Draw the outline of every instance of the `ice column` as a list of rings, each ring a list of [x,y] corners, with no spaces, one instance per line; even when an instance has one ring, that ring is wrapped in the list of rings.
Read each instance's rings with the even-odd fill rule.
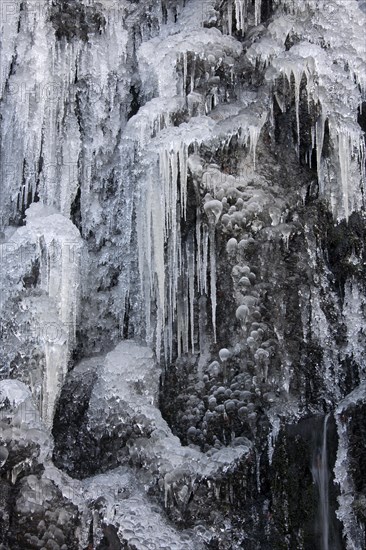
[[[82,247],[82,241],[78,231],[69,220],[37,203],[28,210],[26,227],[20,230],[25,234],[29,234],[29,238],[35,239],[38,245],[38,254],[40,261],[40,286],[49,301],[45,302],[41,300],[35,303],[36,311],[42,330],[42,337],[46,364],[42,394],[41,414],[46,424],[50,426],[52,422],[55,403],[67,370],[70,351],[74,345],[80,293],[80,274]]]

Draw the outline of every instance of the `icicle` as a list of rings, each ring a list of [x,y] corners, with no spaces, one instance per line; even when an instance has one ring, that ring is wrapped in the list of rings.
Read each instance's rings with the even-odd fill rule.
[[[190,93],[194,92],[195,75],[196,59],[194,54],[193,60],[191,66],[190,85]]]
[[[164,479],[164,503],[166,510],[168,506],[168,501],[169,493],[170,489],[169,484],[167,480],[167,474]]]
[[[232,8],[233,8],[232,4],[232,0],[229,0],[228,3],[227,7],[228,11],[227,13],[228,23],[228,33],[231,37],[232,33],[232,21],[233,13]]]
[[[291,81],[292,75],[294,79],[295,101],[296,128],[297,140],[296,148],[297,154],[299,157],[300,149],[300,95],[301,83],[303,75],[305,74],[308,83],[311,76],[311,67],[308,66],[309,61],[302,60],[302,62],[294,63],[289,64],[284,67],[281,67],[285,74],[289,85],[291,90]],[[279,105],[282,111],[283,108],[277,94],[275,94]]]
[[[179,158],[180,180],[180,190],[182,206],[182,211],[181,215],[183,216],[184,220],[186,219],[187,197],[187,167],[188,149],[186,143],[181,143],[179,151]]]
[[[165,310],[165,272],[164,249],[164,220],[161,215],[160,203],[158,193],[153,193],[153,201],[151,213],[152,221],[152,230],[154,255],[155,273],[157,280],[157,290],[158,294],[157,305],[158,303],[157,312],[156,343],[156,356],[160,358],[161,338],[162,330],[163,330]]]
[[[267,113],[262,114],[260,119],[256,125],[249,125],[245,139],[247,145],[249,140],[249,150],[250,154],[253,154],[253,165],[255,171],[256,165],[256,151],[259,138],[262,129],[267,119]]]
[[[363,192],[364,194],[364,189],[366,174],[366,145],[364,139],[362,135],[360,135],[360,137],[358,147],[358,161],[360,166],[362,187]]]
[[[262,0],[255,0],[255,26],[259,25],[261,21],[261,8]]]
[[[183,57],[183,84],[182,89],[183,87],[182,94],[184,98],[186,95],[186,90],[187,72],[187,51],[184,51],[182,55]]]
[[[317,166],[319,189],[320,193],[324,193],[324,181],[322,167],[322,154],[324,139],[326,118],[322,113],[317,120],[315,128],[316,140],[316,150]]]
[[[269,110],[270,108],[269,117],[269,121],[271,126],[274,127],[275,122],[274,113],[274,105],[273,96],[272,99],[269,103]]]
[[[341,185],[344,210],[346,220],[348,221],[349,215],[349,209],[350,171],[351,149],[351,143],[350,136],[346,129],[342,128],[343,129],[339,128],[338,133],[338,151],[340,166]]]
[[[210,229],[209,237],[210,243],[210,291],[211,305],[212,315],[213,337],[215,344],[216,342],[216,308],[217,304],[216,287],[216,267],[215,232],[215,228],[213,225]]]
[[[170,182],[170,193],[171,197],[169,203],[169,211],[171,214],[171,221],[170,225],[166,227],[167,233],[171,230],[172,234],[171,238],[172,242],[172,255],[170,263],[171,267],[172,265],[173,274],[177,272],[177,268],[178,268],[176,259],[177,257],[177,214],[178,192],[178,163],[177,154],[174,150],[170,152],[171,179]]]
[[[188,276],[189,305],[190,311],[190,319],[191,341],[191,345],[192,353],[194,353],[194,296],[195,296],[194,292],[195,270],[195,258],[193,242],[190,246],[188,243],[187,250]]]
[[[182,315],[180,309],[181,311],[181,306],[180,301],[178,301],[177,306],[177,317],[176,321],[177,327],[177,354],[179,358],[182,353],[181,338],[182,330],[181,325]]]
[[[309,154],[309,158],[308,163],[310,168],[312,168],[312,153],[315,147],[315,131],[314,127],[311,127],[311,147],[308,153]]]
[[[201,295],[199,301],[199,321],[198,319],[199,327],[199,347],[200,353],[199,370],[202,376],[203,368],[203,363],[205,355],[206,349],[206,324],[207,320],[206,305],[207,300],[205,295]]]
[[[284,113],[285,111],[285,102],[280,95],[276,92],[274,92],[274,97],[276,100],[279,107],[281,111],[281,113]],[[272,108],[273,110],[273,107]]]
[[[146,251],[144,255],[147,263],[146,273],[141,281],[142,286],[144,287],[143,294],[145,297],[145,311],[146,333],[146,339],[149,344],[151,341],[151,298],[153,291],[153,275],[151,261],[152,263],[152,248],[151,233],[149,226],[145,236],[144,234],[140,235],[141,242],[145,241]],[[152,210],[151,201],[151,190],[150,187],[146,197],[146,212],[149,217]],[[149,180],[149,184],[151,187],[151,183]],[[148,219],[146,223],[150,223]],[[140,271],[141,274],[143,271]]]
[[[168,313],[168,320],[165,331],[164,350],[165,354],[165,358],[166,364],[168,363],[167,359],[169,356],[169,363],[171,363],[173,359],[173,351],[172,347],[173,335],[173,330],[172,307],[170,307]]]
[[[269,463],[271,466],[274,452],[275,446],[280,430],[281,423],[280,422],[280,418],[276,416],[276,417],[273,418],[271,423],[272,429],[269,433],[268,436],[268,455]]]
[[[296,149],[299,157],[300,151],[300,117],[299,113],[300,105],[300,91],[301,81],[303,73],[302,69],[294,71],[293,69],[292,74],[294,75],[295,87],[295,102],[296,118],[297,138],[297,142]],[[289,81],[290,83],[290,78]]]
[[[201,283],[201,287],[206,294],[207,292],[207,282],[208,260],[209,237],[208,226],[204,225],[202,229],[202,245],[203,253],[202,264]]]
[[[183,302],[183,333],[184,341],[183,339],[184,347],[183,345],[184,353],[188,353],[189,351],[189,302],[188,295],[189,289],[187,289],[186,285],[184,285]]]
[[[245,28],[246,2],[247,0],[235,0],[235,9],[236,25],[238,31],[239,29],[242,33],[242,36],[244,36]]]
[[[196,212],[196,244],[197,248],[196,267],[196,272],[198,292],[201,293],[203,289],[202,278],[201,274],[202,272],[202,265],[201,242],[201,214],[200,209],[201,208],[197,207]]]
[[[166,205],[152,179],[152,175],[147,177],[146,188],[142,191],[139,205],[137,210],[138,244],[140,282],[143,293],[145,305],[145,317],[147,332],[150,332],[150,304],[152,297],[152,291],[154,291],[157,307],[156,336],[155,334],[156,346],[156,355],[160,358],[161,344],[161,339],[164,327],[165,309],[165,258],[164,253],[165,231],[165,212]]]
[[[284,224],[281,229],[282,237],[285,244],[286,245],[286,249],[289,250],[289,243],[292,230],[290,225]]]
[[[256,168],[256,149],[261,129],[260,127],[251,126],[249,127],[250,137],[250,154],[253,154],[253,163],[254,171]]]
[[[257,492],[260,493],[261,491],[260,469],[260,461],[261,457],[260,453],[256,450],[255,452],[256,458],[256,476]]]

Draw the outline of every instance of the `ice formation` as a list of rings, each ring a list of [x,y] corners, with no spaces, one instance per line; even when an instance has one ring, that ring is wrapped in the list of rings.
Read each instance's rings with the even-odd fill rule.
[[[171,507],[173,502],[180,501],[182,506],[186,505],[189,499],[200,486],[213,484],[226,472],[234,471],[249,453],[251,447],[242,443],[205,454],[194,448],[182,446],[178,438],[174,436],[158,408],[159,371],[152,350],[133,341],[124,341],[104,357],[85,360],[75,367],[75,373],[80,372],[83,377],[97,369],[97,380],[93,388],[87,413],[89,430],[95,433],[99,426],[109,426],[109,414],[116,412],[122,425],[134,425],[136,435],[132,434],[126,445],[128,463],[135,468],[135,474],[141,483],[152,488],[158,486],[163,495],[166,509]],[[161,522],[160,515],[153,511],[146,498],[137,489],[139,485],[135,481],[131,484],[132,475],[128,468],[122,468],[85,480],[82,485],[87,499],[95,498],[103,494],[106,498],[104,517],[111,520],[117,515],[121,518],[121,535],[125,538],[136,538],[146,544],[144,530],[149,529],[150,545],[156,544],[161,534],[160,530],[152,529],[154,522]],[[191,548],[192,544],[187,533],[186,540],[174,541],[177,536],[171,529],[164,536],[172,540],[172,547]],[[139,506],[145,510],[144,517],[137,520],[133,511]],[[124,496],[122,501],[116,497],[116,490]],[[121,450],[125,447],[121,441]],[[161,529],[167,529],[162,524]]]
[[[172,128],[172,115],[181,109],[200,83],[193,70],[201,65],[207,66],[206,80],[227,62],[231,66],[243,49],[238,41],[222,34],[216,29],[195,28],[197,22],[188,19],[192,27],[174,34],[174,26],[166,28],[166,36],[143,41],[138,51],[138,63],[145,95],[152,98],[127,124],[123,140],[134,140],[139,151],[143,152],[142,167],[146,162],[150,173],[146,179],[146,189],[141,189],[138,197],[124,197],[126,211],[122,213],[128,236],[133,229],[127,229],[126,222],[132,223],[131,209],[137,206],[139,265],[143,298],[146,304],[145,319],[147,340],[151,341],[151,331],[155,332],[156,350],[160,354],[161,340],[165,342],[165,355],[171,357],[173,333],[172,323],[176,321],[179,350],[188,351],[188,342],[182,335],[190,324],[191,339],[190,348],[194,347],[193,305],[198,284],[195,280],[195,271],[190,268],[198,256],[202,256],[206,236],[204,227],[186,250],[181,250],[179,220],[185,217],[188,149],[227,135],[228,130],[233,134],[239,132],[243,143],[249,147],[254,160],[259,133],[266,119],[242,110],[231,122],[223,121],[215,126],[208,114],[220,101],[215,86],[211,87],[213,101],[208,105],[203,96],[197,95],[198,114],[206,115],[191,121],[187,127]],[[108,74],[123,76],[128,48],[126,31],[121,27],[123,20],[122,13],[109,11],[105,34],[93,37],[93,47],[85,50],[80,44],[63,46],[52,43],[52,35],[46,32],[46,8],[40,18],[24,14],[24,25],[36,26],[39,43],[30,46],[23,62],[36,56],[37,62],[26,90],[19,69],[15,76],[10,72],[4,84],[10,89],[3,107],[14,111],[14,121],[3,144],[4,172],[3,189],[4,221],[16,206],[22,210],[37,196],[47,205],[55,207],[68,217],[76,196],[80,177],[83,181],[80,199],[83,209],[92,215],[84,222],[83,231],[87,232],[89,223],[98,219],[98,205],[93,192],[93,175],[99,170],[93,158],[98,150],[107,152],[111,146],[96,126],[97,114],[90,112],[88,123],[95,131],[88,151],[81,151],[81,128],[73,108],[75,101],[84,101],[84,96],[78,99],[76,82],[86,82],[89,96],[85,100],[100,105],[100,96],[112,88]],[[216,302],[214,233],[209,230],[210,252],[207,269],[204,258],[196,260],[211,273],[210,285],[213,328],[214,332]],[[116,137],[118,130],[118,120],[123,129],[123,119],[111,115],[118,107],[114,96],[108,99],[109,135]],[[189,313],[184,305],[177,302],[178,278],[191,277],[188,284],[190,309]],[[122,321],[130,284],[128,280],[121,287],[120,300]],[[17,13],[3,22],[6,31],[15,33],[14,24]],[[151,328],[151,304],[155,299],[157,306],[157,324]],[[158,147],[159,154],[155,161],[157,174],[151,172],[151,157]],[[11,51],[2,51],[5,66],[11,66]],[[14,161],[13,151],[5,149],[13,142],[18,144],[19,152]],[[18,190],[16,186],[25,167],[24,182]],[[6,44],[15,48],[17,39],[15,35]],[[199,272],[198,277],[207,289],[205,274]],[[116,55],[111,55],[109,49],[117,41]],[[236,6],[237,14],[245,8],[244,2]],[[87,71],[92,66],[99,80]],[[188,76],[187,56],[193,72]],[[187,6],[182,17],[182,25],[189,10]],[[155,53],[153,64],[150,55],[152,47]],[[8,202],[17,192],[17,201]],[[155,188],[157,180],[162,187],[160,191]],[[256,21],[260,10],[256,2]],[[148,89],[156,81],[157,89]],[[118,93],[122,99],[125,92],[121,89]],[[107,58],[109,66],[100,65]],[[168,273],[164,272],[166,262],[169,266]],[[29,145],[23,141],[23,135],[29,140]],[[61,118],[65,122],[59,131]],[[17,137],[9,132],[20,132]],[[167,246],[168,258],[163,250]],[[151,241],[145,237],[151,233]]]
[[[37,340],[45,356],[45,370],[43,374],[43,383],[41,388],[32,387],[35,394],[40,391],[41,413],[45,423],[51,426],[55,402],[67,371],[70,354],[74,345],[80,293],[80,268],[82,252],[82,242],[79,232],[71,222],[51,207],[45,207],[35,202],[26,212],[26,225],[16,230],[3,245],[3,265],[6,275],[2,282],[2,315],[6,314],[5,307],[23,284],[24,278],[36,265],[39,273],[34,283],[40,291],[38,296],[22,298],[20,309],[22,313],[18,320],[18,328],[13,329],[16,336],[18,330],[20,341],[27,333]],[[26,318],[29,311],[30,318]]]
[[[32,457],[23,457],[24,459],[17,463],[12,456],[17,450],[17,440],[20,440],[20,446],[25,447],[27,443],[33,443],[38,447],[37,460],[41,463],[45,463],[50,460],[52,449],[52,440],[47,432],[40,416],[39,410],[32,397],[31,391],[26,385],[17,380],[5,379],[0,381],[0,403],[1,407],[0,418],[3,425],[2,432],[2,443],[7,451],[7,459],[10,453],[10,461],[14,463],[11,473],[12,483],[14,484],[18,475],[28,467],[32,461]]]
[[[182,7],[177,31],[174,23],[167,22],[161,35],[143,40],[137,50],[137,61],[147,102],[126,125],[126,114],[118,115],[118,100],[127,97],[127,90],[118,83],[126,72],[126,61],[129,54],[128,35],[123,26],[124,9],[107,11],[103,33],[93,35],[91,48],[84,48],[81,42],[59,45],[47,28],[48,7],[35,13],[16,4],[11,16],[2,20],[5,47],[1,49],[3,73],[2,91],[4,95],[3,110],[14,114],[5,118],[12,122],[7,129],[4,125],[2,148],[3,168],[2,202],[4,223],[17,209],[25,209],[37,196],[47,205],[56,207],[63,215],[69,216],[78,192],[79,180],[83,180],[80,199],[83,209],[91,214],[82,227],[85,235],[92,220],[100,220],[100,208],[93,189],[95,176],[100,169],[93,159],[98,152],[107,154],[122,128],[122,143],[135,142],[143,171],[147,170],[145,186],[136,196],[126,183],[121,208],[125,222],[126,246],[132,246],[133,218],[131,212],[135,207],[137,216],[139,263],[142,298],[146,304],[145,319],[147,341],[155,340],[157,354],[163,346],[167,357],[172,357],[173,339],[177,339],[180,352],[194,348],[193,304],[202,285],[207,290],[204,273],[195,274],[192,264],[204,266],[211,275],[210,284],[213,332],[215,328],[216,293],[215,268],[215,240],[213,231],[197,226],[197,236],[182,248],[180,232],[181,219],[185,217],[190,150],[211,142],[238,134],[243,145],[248,146],[255,167],[257,145],[260,133],[270,113],[264,102],[239,106],[236,113],[219,115],[226,102],[215,79],[218,69],[230,70],[242,54],[242,46],[235,38],[221,33],[218,29],[202,27],[203,20],[192,19],[189,5]],[[330,200],[336,216],[348,218],[352,211],[360,208],[364,179],[365,145],[355,114],[365,95],[362,29],[362,15],[355,2],[350,2],[345,13],[340,2],[334,1],[331,8],[315,11],[316,2],[305,3],[311,19],[295,18],[296,13],[304,11],[295,2],[278,2],[280,8],[290,13],[274,20],[244,55],[250,62],[267,68],[266,78],[283,110],[290,97],[293,84],[296,117],[297,151],[300,155],[300,93],[304,81],[309,109],[320,108],[312,132],[317,164],[320,189]],[[252,16],[254,25],[260,24],[261,2],[256,0],[253,13],[245,0],[227,1],[227,32],[231,35],[233,19],[237,30],[245,32]],[[98,105],[101,112],[90,112],[86,123],[94,132],[88,149],[82,149],[82,129],[73,109],[77,101]],[[328,179],[329,168],[322,154],[326,124],[334,147],[333,162],[338,165],[337,177]],[[185,111],[188,102],[200,117],[191,119],[187,126],[172,127],[175,113]],[[332,26],[351,29],[353,46],[346,55],[343,51],[343,34],[337,38],[328,22],[331,13]],[[15,24],[18,18],[38,39],[33,43],[19,42]],[[120,307],[122,322],[130,285],[127,274],[120,286]],[[11,69],[13,52],[18,47],[23,64],[15,71]],[[295,34],[304,37],[301,41],[285,51],[285,40]],[[210,243],[209,261],[206,267],[201,247],[207,237]],[[129,146],[133,159],[122,160],[121,177],[125,175],[124,166],[136,160],[135,148]],[[179,281],[188,294],[179,305],[177,295]],[[77,81],[88,85],[88,96],[78,95]],[[322,38],[314,37],[312,31],[314,20],[322,27]],[[157,307],[156,326],[151,324],[151,308],[154,301]],[[99,118],[106,121],[108,132],[103,134],[97,127]],[[339,89],[343,89],[348,105],[340,105]],[[183,335],[187,328],[191,334],[189,343]],[[179,325],[177,336],[173,336],[173,324]],[[157,6],[156,17],[161,20],[163,14]],[[204,82],[209,91],[202,95],[201,89]],[[215,6],[204,4],[208,14]],[[328,83],[337,82],[337,93]],[[28,75],[25,70],[27,64],[33,67]],[[286,81],[281,92],[280,77]],[[105,106],[99,99],[105,93]],[[350,24],[344,25],[344,16]]]
[[[111,523],[118,521],[118,532],[127,543],[137,549],[145,549],[153,550],[160,548],[183,550],[188,550],[202,547],[198,539],[192,540],[191,535],[187,533],[178,533],[169,525],[143,494],[143,489],[137,484],[130,471],[120,468],[107,474],[103,474],[84,480],[83,489],[86,500],[93,502],[97,497],[105,499],[103,514],[104,521]],[[99,525],[95,523],[94,528],[97,535]],[[96,535],[93,540],[98,540]]]
[[[116,521],[121,538],[137,548],[145,545],[144,531],[152,532],[148,547],[199,548],[198,538],[175,532],[149,504],[143,486],[163,492],[165,508],[186,507],[194,491],[203,484],[220,496],[217,480],[247,460],[254,460],[256,491],[262,491],[260,473],[263,457],[245,437],[238,444],[234,430],[244,427],[256,438],[258,417],[270,422],[265,438],[269,465],[274,463],[283,425],[317,408],[308,366],[298,358],[309,350],[326,410],[338,406],[335,413],[339,439],[335,478],[340,487],[339,514],[349,548],[358,548],[363,533],[350,507],[355,487],[346,471],[350,464],[349,433],[343,419],[351,405],[364,402],[364,291],[357,277],[362,269],[362,247],[354,245],[341,274],[328,258],[348,233],[336,234],[327,251],[321,229],[316,231],[311,201],[323,201],[334,217],[326,223],[318,211],[319,227],[350,227],[363,217],[365,185],[365,135],[361,122],[366,99],[365,2],[337,0],[272,0],[193,0],[98,3],[81,0],[71,8],[84,20],[79,29],[61,10],[71,9],[68,2],[33,2],[26,0],[1,7],[0,79],[1,234],[1,310],[7,339],[2,358],[1,404],[11,400],[15,411],[0,451],[0,463],[9,464],[8,442],[22,423],[18,407],[25,401],[36,416],[33,435],[40,443],[52,427],[60,391],[84,341],[89,353],[104,353],[74,368],[89,374],[99,369],[86,414],[94,431],[109,414],[113,403],[122,403],[139,436],[126,442],[128,456],[141,485],[132,485],[130,471],[123,468],[82,481],[78,486],[90,501],[107,493],[103,511],[109,522]],[[185,418],[187,447],[174,435],[158,409],[160,364],[179,366],[182,357],[198,364],[197,394],[211,392],[201,407],[194,405]],[[287,117],[288,142],[279,160],[273,151],[280,117]],[[47,479],[60,488],[71,483],[49,464],[50,443],[46,442]],[[204,454],[197,446],[222,421],[222,446],[215,440]],[[358,365],[352,384],[361,384],[341,401],[349,387],[341,365]],[[294,163],[300,171],[305,162],[314,180],[303,178],[297,187]],[[133,492],[117,505],[111,484]],[[8,378],[19,368],[31,391]],[[285,345],[300,324],[302,335],[289,352]],[[13,484],[30,461],[12,470]],[[100,543],[102,522],[95,520],[95,541]],[[138,507],[146,511],[138,526],[134,522]],[[291,392],[307,391],[294,406]],[[286,319],[298,306],[302,313]],[[84,511],[85,526],[90,519],[88,509]],[[233,504],[231,485],[226,499]],[[338,344],[344,332],[348,342]],[[231,376],[233,388],[224,388]],[[31,492],[35,479],[27,480]]]
[[[304,79],[308,108],[319,107],[319,112],[312,131],[312,146],[316,151],[318,175],[320,189],[332,203],[335,216],[348,218],[351,212],[361,207],[360,197],[364,188],[365,176],[365,145],[362,131],[357,123],[357,110],[365,99],[365,65],[364,61],[366,50],[365,42],[362,37],[364,21],[356,2],[350,2],[345,11],[343,2],[337,0],[323,10],[314,12],[313,18],[307,21],[287,15],[283,20],[279,19],[269,25],[265,37],[252,45],[247,54],[250,61],[263,67],[268,67],[266,77],[276,90],[274,96],[281,109],[286,109],[278,91],[277,81],[281,77],[288,82],[280,93],[286,98],[291,92],[292,80],[294,93],[296,118],[297,150],[299,155],[300,141],[300,90]],[[338,164],[336,188],[327,181],[322,153],[324,142],[324,129],[327,122],[331,139],[334,147],[334,162]],[[352,47],[345,51],[342,33],[334,32],[334,28],[341,29],[348,28],[352,34]],[[285,42],[287,38],[296,33],[305,39],[285,52]],[[312,33],[313,20],[322,27],[324,33],[320,39]],[[299,3],[285,2],[281,5],[296,14],[299,9]],[[316,8],[316,3],[309,2],[309,7]],[[346,104],[341,103],[340,98],[346,98]],[[337,82],[336,88],[332,87],[331,82]],[[322,47],[322,42],[327,44],[327,48]],[[328,22],[331,13],[331,26]]]

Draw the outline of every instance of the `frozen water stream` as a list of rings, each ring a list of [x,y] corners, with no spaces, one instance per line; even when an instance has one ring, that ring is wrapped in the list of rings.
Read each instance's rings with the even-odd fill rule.
[[[329,480],[330,476],[328,466],[327,441],[327,425],[329,417],[328,413],[324,419],[321,448],[316,451],[312,467],[312,472],[314,481],[317,485],[319,493],[319,522],[321,526],[321,550],[329,550]]]

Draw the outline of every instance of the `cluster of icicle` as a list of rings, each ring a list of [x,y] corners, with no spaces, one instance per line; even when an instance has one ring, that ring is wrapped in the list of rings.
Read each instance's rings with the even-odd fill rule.
[[[306,157],[311,165],[312,152],[315,148],[320,193],[328,199],[337,218],[348,218],[352,211],[362,208],[362,196],[365,184],[365,137],[356,119],[366,97],[366,45],[363,36],[366,19],[357,2],[342,2],[337,0],[319,5],[316,0],[302,3],[283,1],[280,6],[295,15],[283,15],[271,23],[261,40],[253,44],[247,53],[249,60],[263,70],[267,68],[265,78],[272,86],[275,98],[282,111],[286,108],[284,98],[291,98],[294,92],[297,133],[297,153],[300,149],[300,101],[307,101],[309,110],[318,110],[319,114],[311,131],[312,143]],[[331,147],[335,154],[330,162],[322,156],[326,125],[328,125]],[[293,36],[302,38],[286,52],[285,41]],[[305,5],[311,17],[305,19],[299,16]],[[301,98],[301,87],[304,82],[307,99]],[[314,33],[314,27],[319,29],[318,34]],[[280,76],[284,84],[280,86]]]
[[[227,29],[229,34],[231,35],[233,31],[232,26],[233,20],[235,20],[235,25],[237,30],[241,32],[243,37],[249,26],[249,7],[253,3],[249,0],[229,0],[227,3]],[[253,22],[255,26],[259,25],[261,21],[261,14],[262,0],[255,0],[254,5],[254,20]]]
[[[148,102],[127,124],[125,137],[134,140],[136,147],[131,148],[135,156],[137,148],[141,155],[141,175],[136,200],[138,254],[142,296],[146,308],[145,317],[147,342],[153,342],[155,332],[155,347],[157,356],[163,348],[166,359],[172,360],[173,342],[177,342],[177,354],[195,350],[197,332],[204,340],[203,329],[206,323],[206,311],[201,298],[210,300],[213,341],[216,341],[216,273],[215,228],[220,219],[221,203],[215,200],[201,204],[199,185],[203,167],[195,164],[195,155],[202,144],[228,143],[235,134],[243,147],[247,147],[254,160],[260,131],[266,121],[266,113],[244,108],[244,104],[220,115],[220,111],[215,71],[220,64],[230,67],[243,51],[240,43],[231,37],[225,36],[215,29],[194,28],[163,38],[155,38],[142,45],[138,54],[142,81],[146,89],[155,80],[159,97]],[[182,240],[181,225],[185,221],[187,206],[187,184],[189,175],[194,179],[197,207],[195,232]],[[206,96],[195,90],[197,75],[195,69],[200,62],[208,66]],[[173,113],[188,108],[189,122],[173,127]],[[156,322],[151,323],[151,305],[156,302]],[[150,55],[152,46],[155,52],[153,61]],[[196,312],[199,318],[195,327]],[[202,351],[202,341],[197,342]],[[188,67],[188,56],[192,62]]]
[[[209,287],[212,312],[213,335],[215,340],[216,281],[215,234],[212,227],[219,222],[219,215],[211,227],[202,211],[197,214],[198,228],[195,238],[186,240],[183,249],[180,231],[180,220],[185,218],[188,152],[205,142],[211,142],[220,132],[217,125],[212,125],[210,108],[195,90],[194,62],[192,72],[188,74],[187,54],[211,61],[214,76],[219,57],[231,47],[233,60],[238,56],[238,43],[234,44],[214,29],[192,28],[181,32],[162,40],[158,38],[141,46],[140,61],[146,65],[147,52],[153,44],[157,59],[151,62],[145,81],[157,80],[159,97],[185,96],[188,103],[205,104],[201,119],[192,118],[188,124],[166,130],[154,144],[158,151],[155,167],[151,168],[151,159],[142,200],[138,206],[140,229],[139,245],[140,273],[146,305],[154,296],[157,306],[156,350],[160,352],[162,333],[164,338],[164,348],[170,355],[173,339],[173,325],[177,327],[178,354],[189,349],[189,334],[191,339],[190,346],[194,350],[194,307],[196,293],[205,295]],[[324,24],[324,36],[331,46],[328,53],[319,45],[311,42],[312,34],[303,22],[297,23],[293,17],[283,14],[270,25],[266,35],[252,46],[246,56],[266,69],[266,80],[272,83],[274,94],[281,108],[286,108],[277,91],[281,74],[287,83],[284,93],[291,96],[291,86],[294,81],[298,154],[300,150],[300,110],[302,82],[305,78],[308,106],[320,105],[320,113],[312,131],[312,148],[316,150],[320,192],[328,197],[336,215],[347,219],[352,211],[360,208],[362,197],[360,190],[364,180],[365,147],[363,134],[357,123],[357,111],[365,91],[360,51],[356,47],[345,60],[351,68],[340,80],[338,67],[340,54],[338,44],[332,45],[332,33],[326,30],[327,13],[321,15],[317,12],[312,16]],[[241,121],[239,134],[247,138],[241,142],[249,147],[255,164],[256,145],[266,117],[263,112],[251,126],[249,119]],[[335,177],[339,183],[335,186],[334,177],[329,176],[329,163],[322,155],[326,122],[328,126],[333,148],[338,153]],[[247,3],[240,0],[234,3],[228,2],[228,21],[232,20],[231,8],[235,7],[236,27],[243,32]],[[222,133],[226,131],[229,138],[237,132],[237,117],[231,114],[221,124]],[[289,34],[297,32],[305,40],[285,52],[285,41]],[[211,106],[217,109],[218,95],[213,86]],[[351,91],[346,107],[342,105],[342,92]],[[355,41],[359,48],[363,46],[355,24]],[[149,333],[151,312],[147,304],[146,321]],[[338,18],[343,16],[339,4],[335,2],[334,8]],[[256,2],[256,23],[259,24],[260,2]],[[355,21],[352,6],[347,15],[350,20]],[[339,83],[339,91],[333,92],[332,82]],[[180,75],[177,70],[178,61],[183,68]],[[207,272],[211,274],[208,285]],[[308,154],[311,163],[311,150]]]
[[[121,13],[114,10],[106,10],[107,25],[104,35],[90,37],[88,45],[81,41],[58,42],[50,21],[50,3],[26,1],[12,3],[4,7],[0,23],[2,39],[0,47],[1,80],[0,93],[0,110],[3,122],[0,146],[2,165],[1,211],[4,223],[16,209],[21,210],[35,199],[36,194],[43,203],[55,207],[68,218],[81,179],[83,208],[88,208],[90,199],[91,174],[94,169],[94,160],[99,151],[108,152],[108,142],[100,128],[101,121],[110,116],[112,121],[119,121],[119,128],[112,128],[108,137],[112,146],[114,135],[120,128],[120,104],[115,102],[115,89],[125,69],[128,33],[124,28]],[[88,115],[91,125],[89,147],[83,147],[83,138],[78,115],[79,107]],[[84,82],[85,94],[76,95],[77,82]]]

